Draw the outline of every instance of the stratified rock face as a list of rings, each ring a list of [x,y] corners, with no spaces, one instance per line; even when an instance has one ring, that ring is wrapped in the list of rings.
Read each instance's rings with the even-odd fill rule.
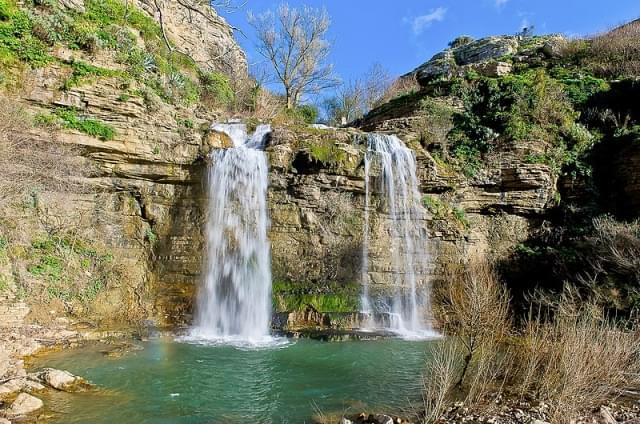
[[[188,53],[201,67],[212,70],[216,70],[240,76],[247,75],[247,64],[246,55],[236,42],[231,28],[224,19],[220,16],[205,2],[194,0],[137,0],[134,2],[158,21],[162,20],[167,35],[181,51]]]
[[[566,43],[566,39],[560,36],[553,35],[551,36],[522,38],[517,36],[494,36],[473,41],[453,48],[449,48],[435,55],[427,62],[418,67],[408,75],[413,75],[421,85],[426,85],[434,80],[451,78],[455,76],[463,76],[470,70],[489,77],[499,77],[511,73],[512,67],[511,61],[524,61],[531,60],[539,53],[547,57],[557,57],[562,54],[562,50]]]
[[[481,63],[500,58],[518,52],[519,41],[517,37],[504,36],[502,37],[491,37],[485,38],[460,46],[454,50],[454,54],[457,64],[461,66],[477,63]]]

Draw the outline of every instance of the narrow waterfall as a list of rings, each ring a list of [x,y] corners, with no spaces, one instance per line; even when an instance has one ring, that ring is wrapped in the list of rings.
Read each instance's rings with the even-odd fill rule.
[[[427,249],[427,235],[422,226],[425,222],[426,212],[422,204],[416,173],[416,163],[414,152],[410,149],[396,136],[379,134],[369,134],[367,138],[367,151],[365,157],[365,219],[363,241],[363,258],[362,281],[363,285],[362,310],[370,318],[368,324],[378,328],[383,327],[405,336],[430,336],[434,334],[430,327],[430,304],[429,285],[424,281],[419,285],[418,277],[424,278],[430,261]],[[369,270],[370,230],[369,216],[370,200],[370,174],[372,165],[377,166],[380,177],[378,190],[382,193],[388,219],[388,229],[392,242],[391,251],[393,267],[393,281],[394,291],[392,295],[378,295],[373,299],[371,295]],[[382,314],[389,316],[384,322],[376,321],[374,317]]]
[[[195,321],[191,333],[192,337],[208,339],[227,339],[253,342],[268,338],[271,316],[271,275],[270,248],[267,236],[269,222],[267,208],[268,169],[266,156],[263,150],[265,137],[271,130],[269,126],[259,126],[253,135],[249,138],[245,124],[217,124],[211,129],[228,134],[234,143],[234,148],[213,151],[208,176],[208,219],[206,228],[207,244],[207,257],[204,282],[198,294]]]

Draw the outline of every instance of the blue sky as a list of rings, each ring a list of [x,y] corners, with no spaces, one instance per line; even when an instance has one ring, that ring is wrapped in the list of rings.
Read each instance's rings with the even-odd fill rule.
[[[333,41],[332,60],[338,74],[344,79],[354,78],[363,74],[376,62],[380,63],[395,76],[404,74],[427,60],[435,53],[445,48],[448,42],[460,35],[470,35],[476,38],[489,35],[515,33],[524,25],[535,25],[536,34],[561,33],[571,36],[592,34],[633,19],[640,18],[640,0],[323,0],[288,0],[290,6],[309,5],[315,7],[326,7],[332,19],[332,25],[329,37]],[[250,63],[256,63],[262,60],[255,52],[253,45],[253,34],[247,23],[247,14],[245,10],[223,14],[229,22],[243,31],[246,36],[238,33],[237,38],[248,54]],[[258,13],[277,6],[281,2],[277,0],[247,0],[246,9]]]

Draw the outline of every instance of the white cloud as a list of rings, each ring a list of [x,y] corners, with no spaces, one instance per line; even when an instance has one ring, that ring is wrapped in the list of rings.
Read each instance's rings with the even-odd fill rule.
[[[447,10],[446,8],[442,7],[438,7],[437,9],[433,9],[431,12],[425,15],[415,17],[412,22],[413,31],[415,35],[421,34],[424,30],[428,28],[435,22],[440,22],[444,20]]]
[[[505,5],[510,0],[495,0],[495,3],[496,7],[501,7]]]

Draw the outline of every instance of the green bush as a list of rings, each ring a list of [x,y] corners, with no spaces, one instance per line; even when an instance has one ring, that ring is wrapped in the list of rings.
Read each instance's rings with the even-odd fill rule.
[[[228,106],[232,104],[235,99],[235,95],[230,83],[229,77],[222,73],[218,72],[210,72],[200,74],[200,80],[202,88],[202,95],[203,99],[211,101],[211,102],[219,105]]]
[[[301,119],[304,123],[308,124],[312,124],[316,123],[318,118],[319,114],[318,108],[313,105],[301,105],[295,108],[295,112]]]
[[[94,137],[98,138],[104,141],[112,140],[115,135],[115,129],[111,126],[95,119],[81,116],[79,116],[77,110],[68,108],[57,109],[54,113],[61,120],[64,127],[68,129],[73,129]]]
[[[16,4],[13,0],[0,0],[0,56],[4,57],[3,62],[7,62],[14,58],[27,63],[33,67],[40,67],[44,66],[52,60],[51,56],[47,54],[46,45],[32,34],[32,23],[30,17],[26,12],[19,10]]]
[[[124,76],[121,72],[95,66],[82,61],[76,60],[71,64],[73,71],[70,77],[64,82],[63,89],[68,90],[73,87],[78,86],[86,82],[92,78],[99,77],[107,77]]]

